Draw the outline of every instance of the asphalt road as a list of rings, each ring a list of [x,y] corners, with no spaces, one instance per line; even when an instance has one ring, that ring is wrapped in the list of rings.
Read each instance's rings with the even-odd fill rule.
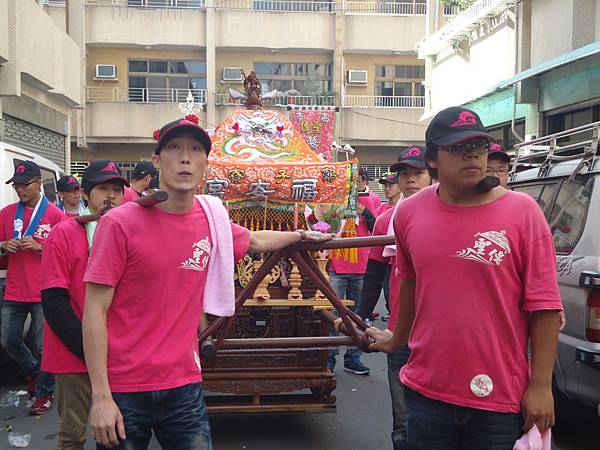
[[[370,376],[361,376],[345,373],[342,369],[341,356],[338,356],[338,366],[336,371],[338,386],[334,393],[338,400],[337,413],[312,414],[304,413],[237,415],[211,415],[211,421],[216,450],[303,450],[307,449],[330,450],[369,450],[373,449],[390,450],[389,432],[391,425],[391,413],[387,383],[385,356],[380,354],[370,354],[363,357],[364,362],[372,369]],[[30,448],[36,450],[55,449],[57,444],[57,415],[55,409],[43,417],[28,416],[23,396],[20,407],[0,408],[0,429],[10,424],[15,432],[32,433]],[[598,423],[578,421],[567,425],[559,434],[555,433],[557,450],[600,450],[600,427]],[[7,389],[24,388],[23,384],[15,379],[15,375],[3,369],[0,373],[0,399]],[[7,431],[0,431],[0,449],[8,449]],[[89,440],[85,450],[95,449],[93,440]],[[160,448],[154,440],[149,449],[156,450]]]

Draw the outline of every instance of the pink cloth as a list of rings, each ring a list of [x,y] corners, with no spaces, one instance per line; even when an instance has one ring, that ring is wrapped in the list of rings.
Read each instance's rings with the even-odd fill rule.
[[[373,208],[372,211],[375,216],[377,210],[382,204],[381,198],[376,194],[372,192],[367,190],[368,194],[368,197]]]
[[[546,430],[542,435],[537,427],[534,423],[533,427],[516,442],[512,450],[551,450],[551,430]]]
[[[41,279],[41,289],[58,288],[67,289],[69,293],[69,299],[71,307],[78,318],[82,319],[85,299],[85,285],[83,280],[88,260],[88,241],[85,227],[73,220],[66,220],[54,227],[44,246],[42,257],[42,264],[44,268]],[[84,362],[68,350],[62,342],[45,322],[43,337],[42,370],[51,373],[87,373],[87,368]]]
[[[205,312],[214,315],[228,317],[233,315],[235,311],[235,287],[234,282],[235,268],[233,240],[230,224],[229,215],[221,200],[213,196],[205,195],[196,196],[207,216],[212,244],[210,256],[211,264],[209,264],[207,273],[203,307]]]
[[[521,409],[520,403],[529,382],[529,367],[527,353],[531,312],[542,310],[562,310],[557,283],[554,247],[549,227],[539,206],[526,194],[509,191],[498,199],[485,205],[469,206],[455,206],[444,203],[437,194],[435,185],[424,189],[401,203],[393,220],[396,238],[398,274],[401,279],[416,279],[415,319],[409,341],[412,356],[400,373],[403,384],[429,398],[457,405],[490,411],[519,413]]]
[[[40,279],[42,267],[41,256],[37,251],[27,250],[20,250],[15,253],[8,253],[7,258],[8,264],[4,299],[21,302],[41,302]],[[53,227],[66,218],[65,214],[50,202],[36,230],[33,234],[33,239],[43,246]],[[0,210],[0,242],[13,239],[14,221],[17,203],[13,203]],[[27,229],[33,212],[33,208],[24,207],[23,230]]]
[[[389,257],[391,268],[390,266],[389,289],[389,299],[390,315],[387,328],[393,332],[395,330],[399,315],[400,315],[399,304],[399,297],[401,280],[398,276],[397,273],[396,256]]]
[[[382,203],[376,210],[374,213],[375,216],[378,217],[386,211],[390,209],[393,209],[395,205],[391,205],[388,203]]]
[[[330,268],[338,274],[365,274],[369,255],[369,247],[357,248],[358,252],[358,260],[355,264],[340,257],[338,258],[332,256],[330,260]],[[356,230],[357,237],[371,236],[371,234],[368,229],[366,221],[360,216]],[[363,205],[372,212],[375,210],[369,196],[358,196],[358,203]]]
[[[393,212],[393,207],[387,205],[381,205],[388,207],[377,217],[373,231],[372,235],[375,236],[387,235],[387,230],[392,218]],[[380,246],[376,247],[370,247],[369,255],[369,259],[381,262],[389,263],[389,258],[384,257],[383,254],[384,246]]]
[[[169,389],[202,381],[197,338],[197,332],[202,313],[208,266],[214,262],[211,257],[214,244],[207,214],[198,201],[194,201],[191,211],[178,214],[170,213],[157,208],[145,208],[130,202],[111,210],[104,215],[97,227],[84,281],[115,287],[113,300],[107,315],[108,347],[108,375],[112,392],[134,392]],[[233,237],[234,260],[241,259],[249,248],[249,230],[229,223]]]
[[[385,257],[391,257],[396,255],[396,245],[394,244],[385,246],[382,255]],[[387,233],[388,236],[394,236],[393,223],[393,219],[389,223]],[[394,207],[394,212],[392,213],[392,217],[395,215],[400,203],[405,199],[402,195]]]
[[[129,187],[126,186],[124,187],[123,204],[137,199],[140,198],[140,197],[136,191]]]

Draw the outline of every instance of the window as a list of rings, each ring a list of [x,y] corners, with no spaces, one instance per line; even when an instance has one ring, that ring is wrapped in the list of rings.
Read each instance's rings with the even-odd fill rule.
[[[495,141],[499,144],[506,150],[512,150],[513,146],[519,142],[512,132],[510,123],[500,125],[488,128],[488,132],[494,137]],[[522,119],[515,121],[515,130],[521,137],[525,138],[525,121]]]
[[[580,176],[571,182],[567,180],[563,180],[562,184],[551,213],[549,222],[557,254],[568,254],[573,251],[583,232],[586,222],[593,186],[594,176]]]
[[[136,102],[184,102],[190,89],[197,103],[205,101],[202,89],[206,89],[206,62],[201,60],[142,60],[132,59],[128,61],[129,75],[129,101]]]
[[[375,95],[386,97],[405,97],[424,96],[424,86],[421,84],[425,77],[425,67],[414,65],[377,65],[375,69]],[[407,105],[405,106],[425,106],[423,105]],[[394,106],[392,105],[378,105],[381,106]]]
[[[328,63],[274,63],[254,62],[254,69],[261,81],[261,87],[263,94],[276,89],[282,93],[292,90],[298,91],[299,95],[306,96],[323,95],[332,92],[332,65]]]
[[[512,189],[518,192],[522,192],[531,196],[539,205],[542,210],[548,218],[550,211],[552,208],[552,203],[558,184],[556,181],[551,183],[545,183],[513,186]]]
[[[546,130],[545,135],[552,134],[571,129],[600,120],[600,105],[579,110],[552,114],[546,117],[545,126]],[[557,140],[557,144],[561,144],[574,143],[588,140],[592,138],[592,132],[590,131],[569,136]]]
[[[284,1],[280,0],[253,0],[253,9],[260,11],[276,11],[309,12],[324,11],[329,12],[334,11],[335,1],[331,0],[299,0],[301,1],[288,0]]]

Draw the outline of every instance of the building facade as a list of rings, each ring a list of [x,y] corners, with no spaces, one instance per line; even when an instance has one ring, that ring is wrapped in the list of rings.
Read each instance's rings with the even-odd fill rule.
[[[477,111],[485,124],[502,144],[509,149],[518,141],[543,136],[600,120],[600,0],[477,0],[467,9],[445,24],[437,22],[433,15],[428,14],[428,34],[418,45],[419,57],[426,62],[425,119],[432,116],[438,111],[450,105],[464,105]],[[428,0],[428,9],[434,11],[439,1]]]
[[[58,16],[52,9],[32,0],[0,0],[0,142],[5,142],[32,151],[49,159],[63,168],[69,167],[71,118],[76,108],[83,103],[83,80],[80,62],[83,52],[78,42],[82,37],[75,26],[68,29],[64,7]]]
[[[423,142],[426,125],[418,120],[424,113],[424,62],[417,58],[415,45],[425,34],[427,0],[406,0],[385,2],[331,0],[45,0],[46,8],[58,27],[77,22],[81,30],[79,46],[84,49],[81,108],[74,112],[71,122],[72,161],[108,158],[118,161],[125,170],[136,162],[149,157],[154,146],[151,136],[154,129],[180,115],[178,106],[191,91],[195,102],[204,104],[198,116],[206,128],[213,128],[242,102],[230,99],[229,90],[243,91],[241,72],[256,71],[261,81],[263,93],[277,89],[279,94],[265,106],[286,111],[288,106],[337,106],[335,139],[338,144],[350,144],[361,161],[369,166],[376,176],[395,160],[400,146]]]

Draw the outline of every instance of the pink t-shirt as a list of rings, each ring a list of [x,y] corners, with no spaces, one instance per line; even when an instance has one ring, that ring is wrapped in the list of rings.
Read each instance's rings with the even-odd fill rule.
[[[70,218],[74,217],[78,217],[79,216],[79,212],[65,212],[65,215]]]
[[[88,241],[85,227],[74,220],[66,220],[56,226],[52,231],[44,247],[42,258],[42,265],[44,269],[41,279],[41,289],[59,288],[68,289],[70,304],[76,316],[81,320],[83,313],[85,297],[85,285],[83,281],[88,259]],[[50,373],[85,373],[87,370],[85,362],[69,351],[45,322],[43,338],[42,369]]]
[[[383,205],[388,207],[377,217],[373,231],[372,235],[374,236],[387,235],[388,226],[391,220],[394,211],[393,206],[389,206],[388,204]],[[376,261],[387,263],[389,262],[389,258],[383,256],[383,252],[384,246],[380,246],[376,247],[370,247],[369,258]]]
[[[41,256],[37,251],[27,250],[21,250],[16,253],[8,253],[8,259],[7,276],[4,297],[7,300],[22,302],[41,302],[40,290]],[[58,223],[66,218],[65,214],[53,204],[49,204],[41,221],[33,235],[34,239],[43,246],[50,233],[51,229]],[[13,240],[13,228],[17,202],[0,210],[0,241]],[[27,228],[34,209],[25,207],[24,212],[23,223],[23,234]]]
[[[332,256],[330,260],[330,269],[339,274],[365,274],[369,256],[369,247],[357,248],[358,252],[358,260],[355,264],[341,257]],[[357,237],[371,236],[371,234],[368,229],[366,221],[361,216],[356,230]],[[358,203],[363,205],[372,212],[375,211],[369,196],[358,196]]]
[[[557,283],[553,242],[548,225],[538,205],[528,195],[509,191],[497,200],[484,205],[459,207],[446,204],[437,195],[437,186],[432,186],[403,201],[394,217],[394,229],[396,237],[398,274],[401,279],[416,279],[416,316],[409,341],[411,355],[407,365],[401,371],[401,381],[410,388],[430,398],[457,405],[499,412],[520,412],[522,397],[528,385],[529,371],[527,352],[531,311],[562,309]]]
[[[381,203],[374,213],[375,216],[378,217],[386,211],[390,209],[393,209],[395,205],[391,205],[388,203]]]
[[[372,213],[377,216],[376,212],[378,209],[382,204],[381,198],[376,194],[373,192],[369,191],[368,196],[373,207]]]
[[[140,197],[136,191],[129,187],[125,186],[124,188],[123,201],[123,205],[124,203],[139,199]]]
[[[115,287],[114,298],[107,315],[108,345],[108,375],[112,392],[135,392],[170,389],[202,380],[197,338],[197,332],[202,312],[204,289],[211,248],[211,239],[207,216],[198,202],[194,201],[192,211],[182,214],[172,214],[157,208],[145,208],[131,202],[107,212],[98,225],[84,281]],[[235,259],[240,260],[249,248],[249,230],[231,223]]]

